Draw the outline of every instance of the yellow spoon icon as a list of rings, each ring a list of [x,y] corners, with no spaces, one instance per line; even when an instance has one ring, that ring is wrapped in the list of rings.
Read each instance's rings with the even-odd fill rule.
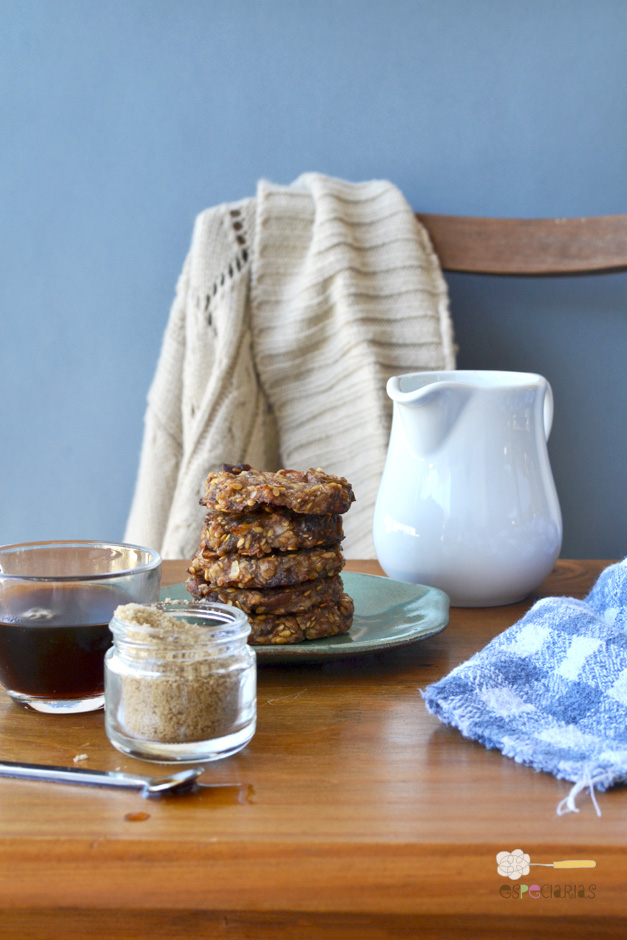
[[[596,861],[588,859],[580,859],[578,860],[567,860],[557,861],[550,863],[529,863],[532,865],[547,867],[552,867],[558,869],[592,868],[596,868]]]

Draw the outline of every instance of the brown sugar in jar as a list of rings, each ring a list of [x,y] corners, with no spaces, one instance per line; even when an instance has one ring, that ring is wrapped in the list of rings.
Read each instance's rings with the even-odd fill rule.
[[[207,761],[226,757],[244,747],[254,735],[256,720],[256,661],[254,651],[246,644],[250,629],[245,613],[229,605],[173,601],[166,601],[152,605],[127,604],[117,608],[110,625],[114,642],[105,659],[105,728],[111,743],[125,754],[156,761]]]

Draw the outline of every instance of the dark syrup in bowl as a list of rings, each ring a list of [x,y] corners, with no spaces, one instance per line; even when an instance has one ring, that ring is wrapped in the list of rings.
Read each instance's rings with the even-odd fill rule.
[[[19,693],[35,696],[73,699],[102,693],[104,689],[104,654],[111,644],[112,638],[108,625],[115,607],[126,600],[113,588],[104,586],[57,585],[20,585],[2,593],[0,612],[0,680],[6,688]]]

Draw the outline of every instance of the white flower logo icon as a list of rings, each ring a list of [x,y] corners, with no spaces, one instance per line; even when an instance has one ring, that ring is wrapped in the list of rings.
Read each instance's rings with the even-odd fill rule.
[[[521,849],[517,849],[510,853],[503,851],[499,852],[496,856],[499,875],[515,880],[527,875],[530,870],[530,856]]]

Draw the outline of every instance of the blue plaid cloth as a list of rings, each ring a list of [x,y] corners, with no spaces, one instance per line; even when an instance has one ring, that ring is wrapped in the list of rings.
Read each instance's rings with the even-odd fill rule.
[[[538,601],[520,621],[497,637],[478,653],[423,692],[427,710],[461,733],[520,762],[576,784],[557,812],[577,811],[573,799],[584,788],[604,790],[615,784],[627,782],[627,558],[605,569],[584,601],[554,596]]]

